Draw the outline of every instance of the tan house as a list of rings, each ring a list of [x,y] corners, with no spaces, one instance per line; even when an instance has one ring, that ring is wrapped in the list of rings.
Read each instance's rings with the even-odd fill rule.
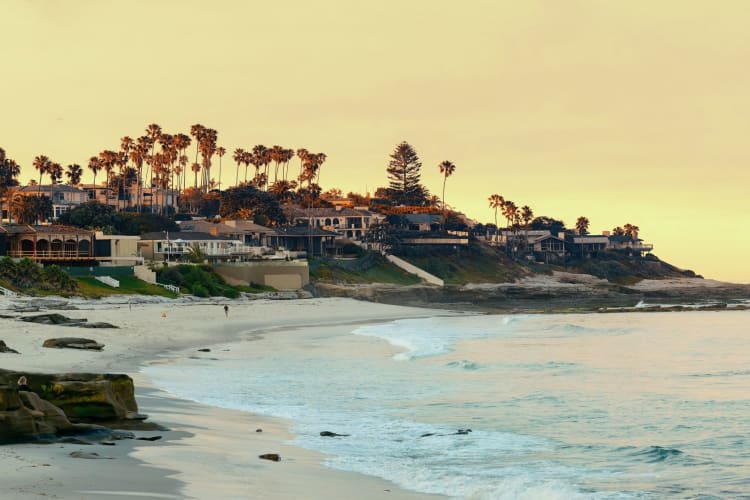
[[[381,214],[373,212],[361,207],[349,208],[342,206],[337,206],[333,208],[312,208],[288,207],[287,214],[289,220],[292,225],[306,225],[312,223],[313,227],[326,231],[337,233],[340,238],[346,238],[356,240],[362,239],[372,225],[381,221],[386,218]]]
[[[55,220],[64,212],[87,201],[87,193],[79,187],[59,184],[55,185],[37,185],[33,186],[29,185],[16,189],[16,193],[23,196],[46,196],[50,198],[52,202],[52,215],[51,220]]]

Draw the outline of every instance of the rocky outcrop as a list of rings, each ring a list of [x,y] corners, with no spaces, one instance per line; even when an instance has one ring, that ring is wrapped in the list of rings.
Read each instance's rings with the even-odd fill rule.
[[[0,441],[17,441],[75,432],[89,432],[109,430],[99,426],[86,424],[97,423],[119,426],[127,421],[146,419],[144,415],[139,415],[134,393],[133,381],[129,376],[116,374],[25,374],[32,392],[17,391],[16,382],[21,374],[0,369]]]
[[[81,349],[96,350],[100,351],[104,348],[104,344],[100,344],[94,340],[74,337],[66,337],[62,338],[54,338],[45,340],[42,347],[53,348],[64,348]]]
[[[83,318],[70,318],[57,313],[47,313],[33,316],[29,316],[18,318],[22,321],[40,324],[63,326],[73,326],[83,328],[118,328],[117,326],[104,322],[93,322],[89,323],[87,319]]]
[[[0,353],[14,353],[18,354],[18,351],[15,350],[7,346],[6,343],[2,340],[0,340]]]

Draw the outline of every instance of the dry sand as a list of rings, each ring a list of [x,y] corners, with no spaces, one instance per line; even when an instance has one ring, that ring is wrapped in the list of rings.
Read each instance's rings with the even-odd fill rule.
[[[385,480],[324,468],[322,455],[285,444],[291,437],[288,421],[217,408],[175,398],[154,387],[138,367],[210,345],[273,334],[277,330],[299,329],[309,325],[349,328],[354,324],[448,313],[428,310],[362,302],[344,298],[292,300],[229,301],[229,318],[224,317],[223,302],[195,303],[181,301],[129,304],[125,297],[105,301],[72,301],[80,309],[57,311],[66,316],[113,323],[120,329],[86,329],[32,324],[10,319],[0,319],[0,339],[22,354],[0,354],[0,367],[10,370],[38,372],[98,372],[127,373],[134,378],[139,409],[150,416],[149,420],[167,427],[168,431],[137,431],[137,437],[162,436],[161,441],[117,440],[116,446],[63,444],[24,444],[0,446],[0,470],[4,471],[0,497],[12,499],[43,498],[188,498],[213,499],[256,498],[281,499],[320,498],[403,499],[436,498],[402,490]],[[106,346],[102,352],[41,348],[44,339],[65,336],[91,337]],[[68,456],[73,451],[95,452],[110,459],[87,460]],[[0,297],[0,314],[12,314],[13,305],[24,301]],[[279,453],[283,459],[278,463],[257,458],[264,453]]]

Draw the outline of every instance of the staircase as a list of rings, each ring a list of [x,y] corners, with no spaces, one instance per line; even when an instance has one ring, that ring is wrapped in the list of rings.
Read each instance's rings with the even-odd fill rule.
[[[114,288],[119,288],[120,284],[119,281],[109,276],[96,276],[95,279],[105,284]]]

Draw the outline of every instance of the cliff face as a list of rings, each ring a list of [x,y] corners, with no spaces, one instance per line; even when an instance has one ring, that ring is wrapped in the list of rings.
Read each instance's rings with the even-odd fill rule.
[[[17,373],[0,369],[0,441],[16,441],[56,435],[90,429],[86,424],[95,422],[113,424],[129,420],[139,420],[146,417],[139,415],[135,398],[133,381],[129,376],[117,374],[49,374]],[[25,374],[32,392],[17,391],[17,378]]]

